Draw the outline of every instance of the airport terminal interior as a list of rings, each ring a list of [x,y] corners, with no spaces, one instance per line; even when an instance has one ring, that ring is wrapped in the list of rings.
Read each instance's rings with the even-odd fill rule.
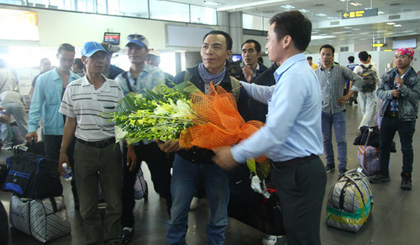
[[[11,0],[0,0],[0,57],[17,78],[20,92],[27,103],[26,113],[30,105],[29,92],[32,80],[40,72],[39,63],[42,58],[49,58],[53,67],[58,65],[57,48],[63,43],[70,43],[76,47],[76,58],[80,58],[82,46],[86,41],[106,42],[119,47],[121,51],[113,53],[111,63],[127,71],[130,66],[126,47],[127,35],[134,33],[144,35],[148,41],[150,50],[159,53],[161,59],[160,68],[169,74],[174,75],[201,62],[200,51],[204,34],[212,30],[221,30],[231,34],[233,41],[232,53],[238,58],[237,65],[242,67],[241,54],[241,44],[249,38],[261,42],[263,63],[269,68],[270,61],[264,47],[271,17],[277,13],[290,10],[298,10],[312,21],[312,40],[304,54],[313,57],[313,63],[320,63],[319,48],[326,43],[335,46],[335,62],[347,66],[349,56],[357,57],[355,63],[359,63],[357,56],[360,51],[367,51],[376,65],[380,77],[394,67],[393,58],[397,49],[403,47],[412,47],[415,52],[412,66],[416,72],[420,70],[420,5],[418,0],[223,0],[208,1],[188,0]],[[398,152],[391,154],[390,182],[372,185],[374,199],[372,213],[366,224],[355,234],[326,226],[326,201],[330,188],[337,182],[339,175],[338,170],[327,174],[327,186],[321,220],[321,242],[326,245],[341,244],[419,244],[420,196],[419,166],[420,136],[416,131],[413,138],[414,156],[413,191],[405,191],[400,189],[402,159],[401,146],[398,135],[394,139]],[[131,244],[147,245],[165,244],[167,215],[165,201],[155,192],[148,167],[144,162],[142,166],[149,188],[149,199],[136,201],[134,235]],[[194,201],[194,207],[189,213],[188,244],[197,245],[207,244],[206,227],[209,216],[209,206],[206,198]],[[62,180],[67,211],[72,233],[48,244],[84,244],[83,223],[80,214],[74,207],[70,183]],[[230,217],[225,244],[240,245],[261,244],[263,233]],[[352,144],[358,133],[357,128],[362,116],[358,104],[346,104],[348,161],[348,169],[358,168],[357,147]],[[8,245],[41,244],[34,239],[11,227]],[[9,213],[10,193],[0,190],[0,200]],[[13,151],[1,150],[0,163],[4,164],[7,157],[12,155]],[[286,244],[285,237],[278,237],[276,244]],[[322,162],[326,163],[325,156],[321,156]],[[338,152],[334,143],[334,151]]]

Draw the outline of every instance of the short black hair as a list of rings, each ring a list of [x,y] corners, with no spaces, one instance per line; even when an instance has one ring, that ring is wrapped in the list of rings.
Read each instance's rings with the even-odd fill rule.
[[[203,39],[203,41],[205,40],[207,36],[212,35],[223,35],[225,38],[227,46],[227,50],[232,50],[232,48],[233,42],[231,37],[228,33],[221,31],[214,30],[212,31],[211,31],[206,34],[205,35]]]
[[[322,45],[319,50],[320,51],[324,48],[331,49],[333,55],[335,53],[335,49],[332,45],[328,44],[324,44],[326,45]]]
[[[59,53],[64,50],[65,51],[71,52],[75,52],[75,47],[72,45],[68,43],[64,43],[60,45],[58,49],[57,54],[61,54]]]
[[[367,61],[369,57],[368,53],[366,51],[363,51],[359,52],[358,56],[361,61]]]
[[[368,56],[369,58],[373,58],[372,57],[369,53]]]
[[[82,70],[84,67],[84,65],[81,59],[80,58],[76,58],[75,60],[74,58],[74,64],[76,64],[78,68]]]
[[[276,33],[278,41],[287,35],[290,35],[296,48],[301,51],[305,51],[309,44],[311,40],[312,24],[310,20],[304,16],[301,12],[297,11],[287,11],[285,12],[279,13],[273,16],[269,21],[270,25],[275,24],[274,32]]]
[[[313,60],[313,57],[312,56],[308,56],[307,59],[308,60]]]
[[[349,56],[348,59],[349,62],[354,63],[355,57],[353,56]]]
[[[261,46],[259,42],[255,40],[251,39],[249,39],[245,41],[241,46],[241,48],[247,43],[253,43],[255,47],[255,49],[258,53],[261,52]]]

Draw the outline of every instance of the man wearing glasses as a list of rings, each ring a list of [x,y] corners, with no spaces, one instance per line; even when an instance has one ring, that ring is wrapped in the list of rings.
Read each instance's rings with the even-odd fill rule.
[[[153,183],[156,191],[161,197],[165,198],[169,210],[171,203],[170,184],[171,180],[170,167],[166,154],[160,150],[155,142],[146,140],[128,146],[124,143],[123,152],[123,177],[122,200],[123,205],[122,222],[123,227],[122,238],[124,242],[130,242],[133,234],[134,220],[133,209],[135,205],[133,185],[134,186],[136,175],[139,170],[142,161],[146,162],[150,170]],[[165,84],[165,74],[160,68],[150,65],[145,62],[148,54],[148,41],[143,35],[134,34],[127,36],[127,52],[131,65],[129,71],[121,73],[114,79],[121,85],[124,95],[133,92],[140,94],[145,94],[145,89],[152,90],[156,85]]]
[[[403,163],[401,175],[401,190],[412,190],[412,181],[411,177],[414,157],[412,144],[418,110],[418,102],[420,98],[420,78],[415,71],[410,65],[413,60],[414,52],[413,48],[401,48],[396,51],[394,63],[396,68],[383,75],[381,84],[377,90],[377,97],[382,100],[381,114],[383,117],[380,127],[381,131],[380,136],[380,172],[370,178],[370,183],[390,182],[389,169],[390,149],[392,141],[397,130],[399,135],[402,149],[403,159]]]

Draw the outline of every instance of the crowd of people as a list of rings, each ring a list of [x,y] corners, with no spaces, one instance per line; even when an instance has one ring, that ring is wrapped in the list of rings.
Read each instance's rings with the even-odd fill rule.
[[[358,127],[369,126],[379,97],[382,117],[380,151],[381,171],[370,179],[372,183],[388,182],[390,145],[396,132],[400,135],[403,157],[401,189],[410,190],[413,159],[412,139],[414,134],[420,96],[420,78],[410,65],[414,55],[413,48],[398,49],[395,56],[395,68],[379,79],[376,66],[370,62],[367,51],[359,52],[360,65],[353,65],[354,70],[334,62],[335,48],[328,44],[321,46],[319,67],[303,54],[311,41],[312,23],[298,11],[288,11],[277,14],[271,18],[265,47],[272,65],[268,68],[262,63],[261,44],[254,40],[246,40],[241,47],[244,64],[240,81],[230,75],[225,65],[232,53],[232,37],[223,31],[211,31],[204,36],[200,54],[202,62],[173,77],[159,69],[159,53],[150,50],[148,41],[144,35],[132,34],[127,37],[126,48],[131,67],[125,71],[111,64],[112,55],[120,49],[110,44],[91,41],[84,43],[80,59],[75,59],[75,47],[67,42],[59,46],[57,54],[58,66],[52,69],[49,59],[41,59],[40,72],[32,83],[29,120],[25,122],[19,93],[13,92],[12,83],[0,84],[2,106],[8,115],[13,115],[27,142],[38,141],[38,128],[42,125],[42,136],[46,156],[57,161],[60,173],[64,174],[63,162],[73,169],[72,188],[75,206],[83,219],[86,244],[102,243],[115,244],[131,242],[134,232],[134,182],[142,160],[148,165],[156,192],[166,201],[169,219],[166,225],[166,240],[168,244],[186,244],[190,204],[199,186],[203,186],[210,205],[210,219],[207,228],[208,244],[224,244],[227,225],[230,191],[228,171],[245,163],[247,159],[264,155],[268,157],[271,169],[271,179],[277,190],[281,205],[287,242],[291,244],[321,244],[320,233],[321,210],[326,187],[327,173],[335,170],[335,159],[332,143],[332,129],[334,129],[338,152],[338,169],[341,176],[347,171],[346,104],[357,91],[363,118]],[[210,150],[201,148],[181,149],[178,141],[145,140],[129,145],[125,142],[116,142],[113,123],[102,112],[113,112],[119,100],[131,92],[142,94],[160,84],[177,84],[186,80],[192,82],[201,92],[208,93],[211,84],[218,85],[235,95],[238,111],[245,120],[257,120],[265,122],[264,126],[249,138],[235,145]],[[98,208],[98,183],[101,187],[106,201],[106,210],[102,223]],[[266,233],[262,241],[264,245],[275,244],[277,237]],[[2,123],[2,143],[8,146],[6,132],[10,131]],[[324,166],[319,156],[324,153],[327,161]],[[7,92],[2,90],[5,85],[11,87]]]

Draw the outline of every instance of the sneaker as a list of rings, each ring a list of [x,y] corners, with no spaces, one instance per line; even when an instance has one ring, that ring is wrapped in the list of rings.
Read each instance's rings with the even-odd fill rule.
[[[406,190],[411,190],[412,188],[412,183],[411,174],[407,173],[403,173],[401,174],[402,178],[401,185],[401,189]]]
[[[131,242],[134,230],[132,227],[124,227],[122,232],[121,237],[122,243],[127,244]]]
[[[333,164],[327,164],[325,168],[326,173],[328,173],[335,170],[335,165]]]
[[[377,174],[370,177],[369,178],[370,183],[376,183],[389,182],[390,180],[390,179],[389,175],[386,175],[381,173],[377,173]]]
[[[345,174],[346,171],[347,173],[347,169],[339,169],[339,175],[341,176]]]
[[[275,245],[277,241],[277,236],[273,235],[264,235],[264,237],[262,239],[262,244],[265,245]]]

